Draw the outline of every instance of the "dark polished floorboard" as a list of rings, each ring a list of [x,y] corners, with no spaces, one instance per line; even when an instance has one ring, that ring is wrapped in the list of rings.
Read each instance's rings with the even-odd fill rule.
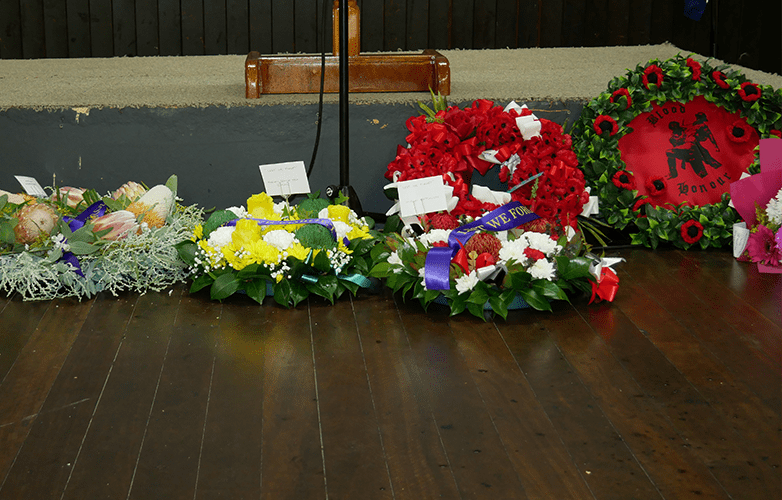
[[[427,312],[386,292],[343,299],[333,306],[315,298],[291,311],[237,296],[219,304],[180,285],[162,293],[101,295],[92,300],[25,303],[14,297],[0,299],[0,499],[417,499],[778,499],[782,497],[781,440],[782,275],[759,274],[754,266],[734,261],[728,252],[653,251],[633,249],[617,252],[628,260],[620,266],[621,290],[614,304],[557,303],[553,314],[516,310],[504,321],[485,322],[466,316],[451,318],[437,305]]]

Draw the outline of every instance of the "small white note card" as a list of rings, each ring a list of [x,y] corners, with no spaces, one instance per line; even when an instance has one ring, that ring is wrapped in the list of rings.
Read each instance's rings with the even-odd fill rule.
[[[42,187],[35,178],[31,177],[23,176],[15,176],[15,177],[21,185],[26,193],[29,195],[37,197],[47,197],[46,193]]]
[[[445,193],[445,187],[441,176],[433,176],[429,177],[397,182],[401,217],[412,216],[447,210],[447,201]]]
[[[294,194],[305,194],[311,192],[306,172],[305,166],[303,161],[298,161],[294,162],[289,162],[273,164],[261,165],[259,167],[266,193],[271,196],[288,196]]]

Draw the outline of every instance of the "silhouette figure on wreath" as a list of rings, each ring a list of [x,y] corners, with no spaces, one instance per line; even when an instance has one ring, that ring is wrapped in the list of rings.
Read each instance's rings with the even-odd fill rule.
[[[677,121],[669,122],[669,128],[672,132],[669,140],[673,147],[667,151],[668,163],[671,179],[678,177],[677,163],[681,159],[681,167],[684,171],[688,162],[696,174],[702,178],[706,177],[708,173],[704,164],[708,165],[715,169],[720,167],[721,163],[715,159],[702,143],[709,141],[719,153],[720,150],[708,125],[705,113],[699,112],[691,126],[683,126]]]

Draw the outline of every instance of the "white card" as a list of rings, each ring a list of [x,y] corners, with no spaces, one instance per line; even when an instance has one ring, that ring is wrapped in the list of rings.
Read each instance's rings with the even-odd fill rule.
[[[47,197],[46,193],[42,187],[35,178],[31,177],[23,176],[14,176],[22,186],[25,192],[29,195],[37,197]]]
[[[447,201],[445,193],[445,186],[441,176],[433,176],[424,178],[398,182],[397,187],[398,191],[401,217],[411,216],[447,210]]]
[[[259,167],[265,188],[265,192],[271,196],[286,196],[294,194],[305,194],[311,192],[306,172],[305,166],[303,161],[261,165]]]

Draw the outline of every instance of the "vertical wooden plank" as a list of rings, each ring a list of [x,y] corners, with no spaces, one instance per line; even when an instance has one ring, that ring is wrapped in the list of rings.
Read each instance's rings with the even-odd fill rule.
[[[327,497],[340,498],[391,499],[393,495],[388,473],[388,467],[380,436],[374,401],[359,340],[350,302],[343,300],[338,301],[332,306],[321,301],[310,300],[310,317],[314,351],[316,386],[325,461]]]
[[[177,285],[172,293],[147,293],[139,297],[132,319],[128,323],[122,345],[112,365],[111,370],[78,455],[72,464],[72,471],[63,495],[63,499],[105,498],[127,498],[153,404],[155,394],[158,389],[162,367],[166,358],[173,326],[184,288]]]
[[[273,2],[271,7],[272,49],[273,53],[290,53],[295,51],[294,36],[294,5],[290,0],[285,2]]]
[[[452,12],[449,6],[449,0],[429,0],[428,48],[433,49],[449,49],[453,47],[451,42],[452,24]]]
[[[77,57],[82,58],[91,56],[90,20],[89,17],[89,0],[67,0],[66,7],[67,16],[65,20],[67,24],[67,29],[68,51],[69,57]]]
[[[375,0],[360,0],[358,3],[360,9],[361,23],[361,52],[375,52],[383,50],[384,27],[384,4]]]
[[[651,43],[651,21],[653,17],[652,8],[653,0],[629,0],[628,37],[628,45],[642,45]]]
[[[608,0],[604,20],[604,27],[603,34],[599,41],[600,45],[607,46],[623,46],[628,44],[629,23],[630,11],[630,3],[626,0]]]
[[[117,298],[102,292],[96,298],[91,311],[72,346],[64,363],[35,422],[2,487],[1,495],[6,498],[36,498],[59,497],[64,489],[103,389],[138,297],[136,293]]]
[[[390,51],[394,51],[405,48],[406,38],[406,22],[407,18],[406,9],[406,0],[384,0],[384,13],[383,17],[384,23],[384,35],[383,50]]]
[[[540,47],[559,47],[562,43],[563,17],[563,0],[552,0],[550,1],[542,1],[541,6]]]
[[[43,0],[31,0],[21,3],[20,10],[21,16],[22,50],[24,58],[42,58],[46,56],[45,47],[44,15],[43,6]]]
[[[292,310],[283,309],[272,303],[263,306],[270,324],[264,331],[255,332],[262,337],[264,358],[263,375],[264,400],[263,407],[263,440],[262,500],[326,498],[326,487],[318,407],[319,401],[313,365],[312,323],[305,303]]]
[[[504,447],[490,415],[470,374],[470,370],[459,351],[457,340],[450,328],[446,310],[430,307],[428,313],[421,310],[419,304],[401,304],[397,303],[412,350],[412,356],[421,375],[422,388],[432,412],[448,461],[447,465],[453,473],[461,498],[503,498],[526,499],[528,494],[508,455],[511,451]]]
[[[208,55],[217,55],[226,54],[227,46],[227,13],[225,0],[204,0],[204,53]]]
[[[90,0],[89,4],[90,14],[90,25],[91,55],[94,57],[112,57],[114,54],[114,43],[113,24],[112,9],[111,4],[102,0]]]
[[[669,0],[650,0],[652,4],[651,10],[652,14],[651,25],[651,43],[656,44],[667,42],[672,40],[674,35],[672,25],[672,17],[678,15],[683,15],[683,5],[678,2],[672,2]],[[720,2],[721,6],[725,0],[721,0]]]
[[[370,383],[394,492],[394,499],[460,498],[438,435],[438,430],[424,392],[422,376],[411,355],[410,345],[390,291],[386,289],[379,295],[361,296],[352,300]]]
[[[45,46],[47,58],[64,58],[68,57],[68,38],[66,6],[66,0],[44,0],[43,5]]]
[[[407,50],[420,51],[428,48],[428,35],[429,23],[428,8],[429,10],[428,0],[408,0],[406,16],[406,40],[404,48]]]
[[[468,367],[469,371],[492,418],[493,423],[529,498],[543,500],[556,498],[560,500],[589,498],[593,495],[541,404],[520,370],[498,330],[498,325],[491,323],[476,324],[475,318],[459,317],[451,320],[451,327],[459,349]]]
[[[40,321],[52,302],[51,301],[23,302],[19,295],[15,295],[12,299],[8,300],[0,314],[0,323],[2,327],[0,333],[0,385],[14,364],[27,343],[35,332]]]
[[[317,49],[317,43],[316,39],[319,32],[319,28],[317,24],[317,12],[320,2],[303,1],[299,0],[294,3],[294,48],[295,52],[311,53],[315,53]]]
[[[22,17],[19,0],[8,0],[4,2],[0,2],[0,58],[5,59],[15,59],[22,58]]]
[[[203,0],[180,0],[181,10],[182,32],[182,55],[204,55],[204,7]]]
[[[182,55],[182,22],[179,0],[157,0],[158,8],[159,50],[160,56],[178,55]]]
[[[137,47],[137,54],[140,56],[152,56],[160,54],[159,26],[158,21],[158,2],[155,0],[135,0],[136,25]]]
[[[538,47],[540,43],[541,32],[543,28],[541,24],[540,5],[544,0],[519,0],[519,24],[518,47],[523,48]]]
[[[587,0],[572,0],[564,2],[562,10],[562,45],[568,47],[580,47],[585,45],[585,41],[587,30],[592,28],[587,23],[586,16],[587,4]]]
[[[480,1],[475,4],[474,16],[473,47],[476,49],[495,48],[496,29],[497,19],[497,4],[493,1]]]
[[[250,50],[258,51],[262,54],[268,54],[272,53],[272,30],[271,21],[272,17],[271,0],[249,0],[249,18]],[[330,47],[330,38],[327,41]]]
[[[54,300],[30,338],[0,385],[0,457],[0,478],[5,478],[25,441],[42,407],[72,345],[93,304],[92,300],[81,302],[70,299]]]
[[[216,302],[206,302],[204,298],[194,295],[183,296],[173,328],[173,332],[150,415],[128,499],[168,498],[194,498],[207,406],[210,390],[214,361],[213,348],[222,305]]]
[[[519,24],[519,14],[518,10],[519,6],[517,0],[497,0],[496,15],[496,29],[495,44],[494,48],[514,48],[518,47]]]
[[[762,9],[748,9],[759,17],[759,21],[760,28],[756,30],[759,35],[759,44],[756,49],[761,56],[757,66],[751,67],[767,72],[777,74],[782,74],[782,44],[779,43],[779,34],[777,33],[782,17],[782,6],[777,3],[771,2],[764,5]]]
[[[474,24],[474,0],[451,0],[452,9],[451,14],[452,15],[451,48],[464,49],[472,49],[474,46],[473,36]]]
[[[136,28],[135,5],[134,0],[113,0],[112,4],[113,20],[114,46],[114,56],[133,56],[137,54],[136,39]]]
[[[226,0],[226,54],[246,54],[251,50],[250,46],[249,29],[249,13],[247,0]]]
[[[545,326],[540,321],[540,315],[526,309],[509,315],[507,323],[497,323],[497,328],[523,374],[559,435],[573,460],[578,466],[594,497],[603,500],[626,500],[629,496],[640,499],[652,499],[662,497],[634,453],[609,419],[601,407],[564,357]],[[554,306],[554,314],[568,316],[577,323],[580,317],[570,306]],[[515,398],[511,402],[522,407],[525,401]],[[593,341],[599,341],[594,334],[584,332]]]
[[[609,5],[609,0],[586,0],[585,4],[584,19],[585,24],[584,41],[583,45],[591,47],[601,46],[605,46],[609,31],[616,28],[608,24],[609,14],[607,10]]]

